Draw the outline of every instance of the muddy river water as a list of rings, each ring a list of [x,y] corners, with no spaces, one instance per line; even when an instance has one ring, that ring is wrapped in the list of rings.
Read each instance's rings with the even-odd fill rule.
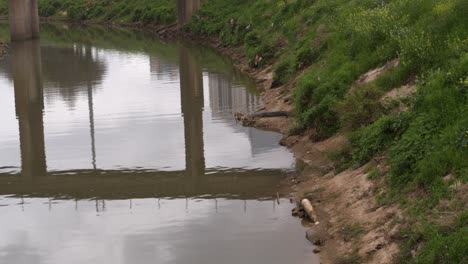
[[[47,24],[42,27],[42,40],[13,43],[7,57],[0,61],[0,263],[11,264],[116,263],[235,264],[298,264],[315,262],[311,246],[304,238],[304,228],[289,214],[293,206],[287,199],[276,200],[276,189],[281,180],[294,169],[295,163],[292,154],[278,144],[281,135],[237,125],[233,113],[255,110],[261,103],[250,80],[235,70],[230,61],[209,49],[182,42],[163,42],[148,32],[57,24]],[[0,29],[1,34],[7,34],[4,24]]]

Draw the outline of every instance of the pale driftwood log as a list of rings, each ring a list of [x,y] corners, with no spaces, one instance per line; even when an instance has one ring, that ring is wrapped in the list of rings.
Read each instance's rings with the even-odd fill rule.
[[[308,199],[307,199],[300,200],[305,212],[308,217],[312,222],[317,223],[317,218],[316,213],[313,207]]]
[[[258,118],[282,117],[288,117],[289,113],[285,111],[276,111],[272,112],[259,112],[251,114],[245,114],[240,112],[236,112],[234,115],[236,120],[241,122],[243,126],[253,126]]]
[[[289,116],[289,113],[285,111],[275,111],[271,112],[260,112],[254,113],[250,115],[249,116],[253,118],[260,118],[277,117],[285,117]]]

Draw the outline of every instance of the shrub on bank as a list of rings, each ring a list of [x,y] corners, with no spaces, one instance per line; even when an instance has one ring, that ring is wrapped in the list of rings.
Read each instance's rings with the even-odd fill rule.
[[[368,162],[373,157],[378,154],[382,154],[388,147],[401,137],[408,128],[408,122],[411,118],[409,113],[404,113],[397,116],[384,116],[374,123],[366,127],[359,129],[350,136],[351,145],[353,146],[352,151],[352,158],[355,163],[361,166]]]
[[[371,124],[378,120],[379,117],[384,114],[385,110],[380,101],[383,94],[382,90],[377,87],[373,84],[369,84],[362,87],[357,87],[351,92],[338,104],[337,109],[339,115],[342,128],[346,131],[352,131]]]

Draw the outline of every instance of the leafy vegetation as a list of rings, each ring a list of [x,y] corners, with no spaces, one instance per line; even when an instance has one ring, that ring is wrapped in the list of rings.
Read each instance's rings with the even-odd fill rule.
[[[149,24],[170,24],[176,22],[176,1],[170,0],[135,0],[131,1],[119,0],[39,0],[39,14],[43,17],[61,17],[76,20],[88,20],[109,21],[126,23],[137,22],[141,22]],[[6,15],[8,11],[7,4],[8,0],[0,0],[0,14]]]
[[[364,232],[364,228],[362,225],[358,224],[354,223],[356,224],[350,224],[346,225],[339,231],[340,235],[344,238],[345,241],[350,241]]]
[[[2,15],[6,15],[8,12],[8,2],[7,0],[4,0],[0,1],[0,14]]]
[[[396,261],[396,263],[408,263],[412,255],[411,250],[417,247],[418,243],[424,242],[420,248],[420,252],[416,257],[413,262],[418,264],[435,263],[465,263],[468,261],[468,257],[466,254],[466,249],[468,246],[468,211],[464,210],[456,220],[454,224],[450,226],[441,226],[425,220],[424,224],[415,226],[403,232],[409,237],[402,249],[402,254]]]
[[[422,230],[421,235],[427,242],[416,259],[416,263],[465,263],[468,261],[468,257],[466,254],[466,248],[468,248],[468,212],[464,211],[459,218],[454,226],[445,230],[442,228],[434,229],[432,225],[428,225]]]
[[[390,144],[396,140],[407,129],[409,117],[408,114],[402,114],[397,116],[385,116],[381,118],[376,122],[353,133],[350,137],[351,145],[353,146],[352,151],[352,160],[359,165],[363,165],[369,161],[373,157],[377,154],[381,154],[381,152],[386,150]]]

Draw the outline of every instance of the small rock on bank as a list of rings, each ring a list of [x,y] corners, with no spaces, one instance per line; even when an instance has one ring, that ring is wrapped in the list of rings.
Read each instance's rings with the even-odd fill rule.
[[[306,237],[313,245],[318,246],[322,246],[324,243],[324,241],[322,237],[317,230],[318,229],[312,228],[306,231]]]

